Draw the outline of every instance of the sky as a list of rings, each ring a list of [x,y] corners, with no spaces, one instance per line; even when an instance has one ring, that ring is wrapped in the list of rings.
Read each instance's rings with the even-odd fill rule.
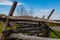
[[[51,17],[50,18],[50,19],[55,20],[60,20],[60,0],[15,0],[15,1],[19,2],[18,3],[14,12],[14,16],[15,16],[19,13],[16,12],[18,11],[17,8],[19,8],[22,4],[27,11],[29,11],[31,10],[32,7],[33,14],[32,12],[32,16],[36,16],[42,18],[45,14],[45,18],[47,18],[50,13],[54,8],[55,10]],[[0,14],[3,14],[8,15],[9,13],[9,11],[12,5],[14,0],[5,0],[0,0]]]

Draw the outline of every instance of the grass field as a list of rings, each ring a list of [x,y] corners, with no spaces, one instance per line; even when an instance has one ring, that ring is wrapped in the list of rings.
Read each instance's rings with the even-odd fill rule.
[[[52,32],[50,32],[50,38],[59,38]],[[60,36],[60,32],[55,30],[54,31]]]

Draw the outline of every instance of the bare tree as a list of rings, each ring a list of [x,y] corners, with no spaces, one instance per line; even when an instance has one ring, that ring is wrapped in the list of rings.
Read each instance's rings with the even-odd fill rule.
[[[17,7],[17,12],[19,16],[21,15],[22,16],[27,14],[27,10],[25,9],[23,5],[21,5],[18,9]]]
[[[30,7],[30,11],[25,9],[23,5],[22,5],[18,8],[17,9],[18,16],[28,16],[26,15],[31,16],[32,16],[34,11],[34,8],[32,7]],[[29,12],[28,13],[28,11],[29,11]]]
[[[30,8],[30,14],[29,12],[30,16],[32,16],[34,11],[34,7],[32,5]]]
[[[20,16],[20,10],[21,9],[17,8],[17,15]]]

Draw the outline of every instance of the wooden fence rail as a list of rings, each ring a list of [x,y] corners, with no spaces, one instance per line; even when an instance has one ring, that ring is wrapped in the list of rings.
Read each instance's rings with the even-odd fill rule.
[[[34,36],[31,36],[24,34],[19,33],[17,34],[12,33],[10,36],[10,37],[15,38],[27,40],[60,40],[60,39],[58,39],[46,38]]]

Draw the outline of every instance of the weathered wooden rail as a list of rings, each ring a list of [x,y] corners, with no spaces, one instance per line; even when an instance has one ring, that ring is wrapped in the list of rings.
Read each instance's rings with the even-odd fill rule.
[[[55,39],[49,38],[39,37],[35,36],[31,36],[24,34],[19,33],[17,34],[12,33],[10,36],[12,38],[16,38],[26,40],[60,40],[60,39]]]
[[[54,21],[48,19],[38,18],[30,17],[30,19],[27,15],[27,17],[19,16],[21,17],[15,16],[1,16],[0,18],[5,19],[10,19],[10,21],[18,21],[22,20],[29,21],[36,21],[34,22],[38,21],[36,22],[42,22],[49,23],[60,24],[60,22]]]

